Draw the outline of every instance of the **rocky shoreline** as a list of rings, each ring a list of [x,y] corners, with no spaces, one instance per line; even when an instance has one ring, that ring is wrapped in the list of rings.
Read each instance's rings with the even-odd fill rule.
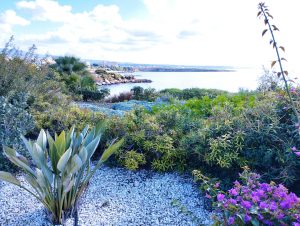
[[[101,68],[92,68],[91,67],[90,72],[94,77],[98,86],[106,85],[110,85],[126,83],[150,83],[153,81],[146,79],[137,79],[135,76],[131,75],[123,75],[117,72],[111,71]]]

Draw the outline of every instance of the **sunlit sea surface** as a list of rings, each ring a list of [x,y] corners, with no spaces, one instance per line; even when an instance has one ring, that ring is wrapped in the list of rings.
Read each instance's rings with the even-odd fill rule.
[[[101,86],[101,88],[106,88],[110,89],[111,96],[125,91],[129,91],[135,86],[141,86],[144,88],[154,88],[157,90],[161,90],[167,88],[177,88],[181,89],[198,87],[196,88],[208,88],[224,90],[232,92],[237,92],[241,88],[245,89],[252,90],[256,89],[258,84],[258,78],[263,74],[263,70],[253,69],[239,69],[231,72],[139,72],[133,73],[137,78],[144,79],[148,79],[152,80],[152,83],[139,83],[133,84],[129,83],[123,84],[109,85]]]

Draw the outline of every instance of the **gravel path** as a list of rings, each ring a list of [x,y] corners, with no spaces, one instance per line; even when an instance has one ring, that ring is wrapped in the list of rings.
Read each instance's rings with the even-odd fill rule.
[[[80,201],[79,214],[79,225],[94,226],[142,226],[164,226],[180,226],[197,225],[202,224],[207,225],[211,224],[209,213],[203,210],[203,201],[199,194],[198,190],[193,183],[191,178],[174,173],[160,174],[147,171],[143,171],[133,172],[118,168],[112,168],[104,167],[96,172],[89,185],[88,189]],[[6,183],[0,182],[0,226],[20,226],[27,225],[34,226],[51,225],[45,220],[46,216],[42,205],[33,197],[17,187]],[[72,226],[71,219],[66,226]],[[22,180],[22,176],[18,177]]]

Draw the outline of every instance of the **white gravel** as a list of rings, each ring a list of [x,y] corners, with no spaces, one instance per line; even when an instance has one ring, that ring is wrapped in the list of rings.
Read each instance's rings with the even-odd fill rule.
[[[92,179],[86,192],[80,201],[79,212],[79,225],[84,226],[149,226],[172,226],[207,225],[211,225],[210,214],[203,209],[203,201],[196,186],[193,183],[190,177],[172,173],[160,174],[148,171],[143,171],[133,172],[118,168],[104,167],[97,171]],[[34,226],[51,225],[46,219],[46,215],[43,207],[36,199],[26,192],[16,186],[6,183],[0,182],[0,226]],[[67,226],[72,226],[72,221],[68,220]],[[23,176],[18,176],[21,180]]]

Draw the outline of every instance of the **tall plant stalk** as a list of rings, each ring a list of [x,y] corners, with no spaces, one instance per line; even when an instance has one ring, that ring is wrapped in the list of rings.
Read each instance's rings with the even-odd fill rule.
[[[269,12],[269,10],[265,3],[259,3],[258,8],[259,9],[258,16],[259,17],[263,16],[265,24],[265,25],[269,27],[262,32],[262,36],[264,36],[267,31],[270,31],[272,40],[271,38],[270,44],[272,44],[276,52],[277,60],[276,60],[271,63],[271,67],[272,67],[278,62],[280,70],[281,71],[276,74],[280,77],[281,76],[284,82],[285,89],[289,99],[291,106],[296,118],[298,125],[300,122],[299,115],[292,97],[289,87],[288,81],[286,77],[287,75],[288,77],[288,71],[284,71],[282,63],[282,61],[286,61],[286,59],[281,57],[279,51],[280,48],[284,53],[286,49],[282,46],[278,46],[278,45],[275,38],[274,31],[279,31],[279,30],[275,25],[271,25],[270,20],[271,19],[273,19],[273,17]]]

